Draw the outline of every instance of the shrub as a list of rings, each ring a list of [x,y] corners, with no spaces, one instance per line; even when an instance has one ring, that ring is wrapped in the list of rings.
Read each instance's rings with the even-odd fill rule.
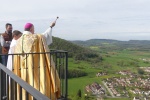
[[[68,78],[74,78],[78,77],[87,76],[87,73],[83,71],[74,69],[72,70],[68,70]]]

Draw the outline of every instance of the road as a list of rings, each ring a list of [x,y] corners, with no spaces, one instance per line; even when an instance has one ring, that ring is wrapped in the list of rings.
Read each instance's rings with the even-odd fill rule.
[[[110,90],[104,81],[102,81],[102,82],[112,97],[115,97],[111,90]]]

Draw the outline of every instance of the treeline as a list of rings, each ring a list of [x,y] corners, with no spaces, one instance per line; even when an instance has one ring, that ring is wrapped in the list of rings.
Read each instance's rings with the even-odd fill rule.
[[[67,78],[76,78],[84,76],[85,76],[89,75],[85,72],[81,70],[73,69],[69,69],[68,71]],[[58,70],[58,72],[60,75],[61,79],[64,79],[66,77],[64,71],[65,73],[65,69],[64,68],[60,68],[60,70]]]
[[[50,50],[51,49],[63,50],[68,51],[69,57],[75,58],[75,60],[88,60],[92,58],[93,59],[97,59],[97,61],[103,60],[102,59],[102,57],[92,50],[88,48],[77,45],[69,41],[66,41],[66,40],[55,37],[53,37],[53,42],[50,46]]]
[[[85,76],[89,75],[85,72],[80,70],[73,69],[69,69],[71,70],[68,70],[68,78],[75,78]]]

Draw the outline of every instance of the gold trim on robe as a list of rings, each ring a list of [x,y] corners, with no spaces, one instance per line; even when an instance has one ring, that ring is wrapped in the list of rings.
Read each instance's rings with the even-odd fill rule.
[[[23,55],[25,54],[19,55],[15,55],[14,58],[14,73],[17,75],[32,86],[43,94],[50,98],[52,100],[58,100],[56,99],[60,97],[60,81],[59,76],[56,70],[54,61],[50,55],[51,54],[46,53],[44,54],[33,54]],[[45,39],[42,35],[38,34],[23,34],[18,40],[15,49],[15,53],[37,53],[50,52],[50,51],[46,43]],[[26,95],[25,90],[22,89],[22,100],[24,100],[26,99]],[[17,91],[20,91],[20,88],[17,84]],[[28,100],[32,100],[33,99],[30,95]],[[19,100],[20,96],[18,93],[17,98]]]

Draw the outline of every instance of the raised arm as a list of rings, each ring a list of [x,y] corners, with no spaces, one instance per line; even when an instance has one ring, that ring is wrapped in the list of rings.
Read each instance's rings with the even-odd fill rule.
[[[41,33],[45,36],[46,40],[48,46],[49,45],[52,43],[52,29],[55,25],[56,21],[54,22],[50,25],[50,29],[49,27],[44,33]]]
[[[44,33],[42,33],[46,39],[47,45],[50,45],[52,42],[52,28],[48,28]]]

